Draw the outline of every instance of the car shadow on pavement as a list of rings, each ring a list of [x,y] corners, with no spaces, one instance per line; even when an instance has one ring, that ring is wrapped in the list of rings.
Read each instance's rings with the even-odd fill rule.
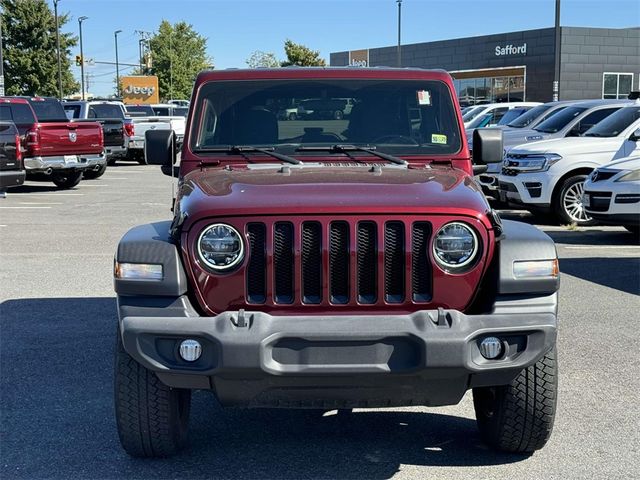
[[[633,294],[640,295],[640,258],[626,257],[592,257],[586,258],[583,257],[579,258],[560,258],[560,270],[561,274],[565,274],[594,283],[624,292]]]
[[[44,180],[40,181],[30,181],[30,183],[10,188],[8,192],[10,194],[44,193],[55,192],[75,191],[78,188],[62,189],[56,186],[50,181]]]
[[[193,397],[190,444],[184,452],[170,459],[144,460],[130,458],[120,449],[113,415],[112,370],[114,338],[116,327],[116,300],[112,298],[44,298],[7,300],[0,305],[0,360],[2,367],[0,395],[2,458],[2,478],[262,478],[390,478],[402,465],[431,466],[471,466],[505,464],[524,460],[526,456],[495,453],[482,444],[474,420],[441,414],[435,409],[423,414],[414,409],[342,413],[323,416],[323,412],[292,410],[244,410],[219,408],[211,392],[196,392]]]

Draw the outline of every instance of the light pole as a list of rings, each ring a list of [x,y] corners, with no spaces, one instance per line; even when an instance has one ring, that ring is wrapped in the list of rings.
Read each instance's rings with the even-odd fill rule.
[[[58,75],[59,99],[62,100],[63,96],[62,79],[61,56],[60,48],[59,27],[58,11],[57,8],[59,0],[53,0],[54,8],[55,21],[56,33],[57,55]]]
[[[396,0],[396,1],[398,5],[398,33],[397,56],[397,66],[400,67],[402,66],[401,53],[401,10],[402,0]]]
[[[560,53],[561,41],[560,18],[560,0],[556,0],[555,9],[555,59],[554,72],[553,95],[553,101],[559,101],[559,91],[560,69]]]
[[[118,54],[118,34],[122,32],[122,30],[118,30],[114,32],[115,44],[115,52],[116,74],[116,79],[117,85],[116,90],[118,99],[121,96],[120,89],[119,63]]]
[[[78,18],[79,28],[80,51],[81,63],[81,90],[82,88],[81,96],[82,100],[85,100],[85,87],[84,66],[83,43],[82,26],[82,22],[89,18],[86,16],[82,16]]]

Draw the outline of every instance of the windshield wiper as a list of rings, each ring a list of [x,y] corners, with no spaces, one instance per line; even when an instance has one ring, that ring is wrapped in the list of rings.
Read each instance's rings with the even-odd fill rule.
[[[331,153],[343,153],[348,154],[349,152],[356,151],[364,152],[377,157],[399,165],[408,165],[407,161],[401,158],[381,152],[377,152],[375,146],[366,146],[350,145],[336,144],[334,145],[325,147],[317,146],[306,146],[300,147],[295,151],[327,151]]]
[[[301,164],[302,162],[295,158],[275,152],[273,147],[262,148],[253,146],[243,145],[233,145],[235,146],[223,147],[209,147],[199,148],[195,150],[195,153],[220,152],[224,152],[232,154],[238,154],[243,155],[246,153],[261,153],[291,164]]]

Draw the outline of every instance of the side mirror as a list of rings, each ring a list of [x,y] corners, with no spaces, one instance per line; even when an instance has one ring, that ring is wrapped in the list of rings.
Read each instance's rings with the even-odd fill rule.
[[[176,162],[176,156],[175,135],[173,130],[165,129],[160,130],[147,130],[145,133],[145,159],[147,164],[156,165],[160,165],[170,167]]]
[[[503,137],[501,129],[484,128],[486,129],[476,129],[473,134],[473,165],[485,165],[491,163],[495,163],[502,162],[503,158]]]
[[[633,132],[629,138],[630,142],[631,141],[637,142],[640,141],[640,127]]]

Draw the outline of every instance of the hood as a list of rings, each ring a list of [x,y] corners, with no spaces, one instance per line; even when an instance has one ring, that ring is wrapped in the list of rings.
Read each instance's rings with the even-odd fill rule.
[[[193,222],[204,217],[219,217],[239,215],[301,214],[406,213],[436,213],[462,215],[483,218],[490,209],[483,194],[471,177],[464,172],[450,167],[431,167],[409,168],[390,166],[377,167],[367,166],[308,166],[254,165],[235,168],[211,168],[194,171],[185,176],[179,191],[178,206],[183,230],[187,230]]]
[[[605,138],[591,137],[568,137],[564,138],[558,138],[534,142],[529,144],[518,145],[509,150],[509,153],[516,154],[535,154],[554,153],[565,157],[573,155],[603,153],[608,152],[615,153],[620,147],[625,139],[618,137]]]
[[[543,133],[532,129],[528,129],[508,129],[503,132],[503,140],[505,149],[509,150],[511,148],[525,143],[536,142],[549,138],[551,134]]]
[[[598,168],[606,169],[629,170],[635,170],[640,169],[640,156],[636,155],[629,157],[623,158],[603,165]]]

